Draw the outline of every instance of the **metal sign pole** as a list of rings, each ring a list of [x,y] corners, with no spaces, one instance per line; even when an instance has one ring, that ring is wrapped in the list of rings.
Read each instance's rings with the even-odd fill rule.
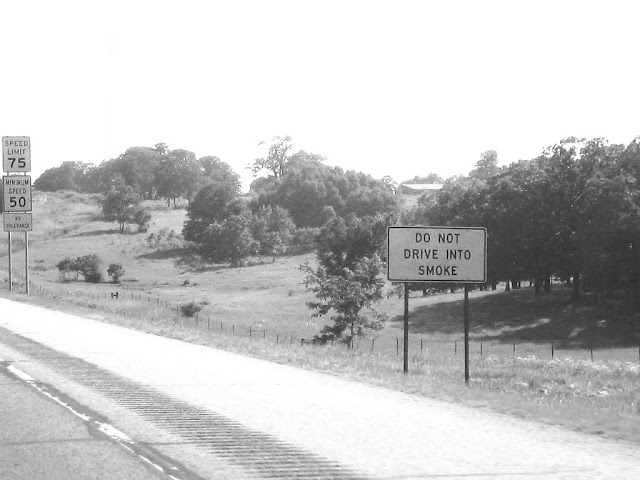
[[[11,232],[8,232],[8,258],[9,280],[9,291],[12,292],[12,260],[11,239]]]
[[[28,296],[30,292],[29,277],[29,249],[28,244],[29,246],[28,237],[28,232],[25,232],[25,279],[26,289],[26,293]]]
[[[465,359],[465,383],[469,386],[469,322],[469,299],[468,295],[469,293],[469,289],[467,284],[465,284],[464,291],[464,337]]]
[[[409,316],[409,293],[408,282],[405,282],[404,285],[404,357],[403,370],[405,375],[408,374],[408,362],[409,324],[408,320]]]

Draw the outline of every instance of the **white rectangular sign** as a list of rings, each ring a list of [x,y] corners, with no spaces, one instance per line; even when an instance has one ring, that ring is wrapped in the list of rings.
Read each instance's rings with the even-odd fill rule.
[[[5,232],[27,232],[32,231],[32,213],[3,213],[3,224]]]
[[[31,150],[30,137],[26,136],[7,136],[2,137],[3,159],[3,171],[8,172],[31,172]]]
[[[31,180],[31,176],[19,175],[14,175],[10,176],[3,176],[3,212],[27,212],[32,210]]]
[[[478,227],[388,227],[388,251],[387,276],[390,281],[399,282],[435,282],[486,283],[486,229]]]

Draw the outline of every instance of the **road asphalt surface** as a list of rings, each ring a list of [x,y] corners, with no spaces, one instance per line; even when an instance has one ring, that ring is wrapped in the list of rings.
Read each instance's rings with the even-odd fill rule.
[[[86,407],[132,439],[136,446],[158,455],[158,464],[176,468],[176,478],[238,478],[442,479],[640,479],[640,451],[637,445],[573,432],[560,428],[381,388],[135,331],[96,321],[0,299],[0,358],[36,379],[51,385],[81,406]]]

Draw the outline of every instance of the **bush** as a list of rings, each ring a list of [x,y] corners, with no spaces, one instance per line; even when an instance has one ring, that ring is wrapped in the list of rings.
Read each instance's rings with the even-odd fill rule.
[[[92,272],[85,275],[85,281],[89,283],[101,283],[103,279],[103,275],[101,272],[97,271],[96,272]]]
[[[99,283],[103,280],[103,275],[100,271],[100,266],[102,265],[102,261],[99,256],[94,254],[78,257],[74,260],[67,256],[56,265],[62,275],[66,278],[66,273],[72,272],[76,273],[76,279],[80,273],[83,275],[85,281],[91,283]]]
[[[141,208],[136,210],[133,216],[133,221],[138,227],[138,232],[145,233],[148,231],[152,216],[148,209]]]
[[[120,278],[124,275],[125,271],[122,265],[118,263],[111,263],[108,268],[107,273],[112,279],[113,284],[114,283],[118,283]]]
[[[202,310],[203,306],[201,303],[197,303],[193,301],[180,305],[180,310],[182,314],[188,317],[192,317]]]
[[[56,264],[56,266],[60,272],[61,275],[63,279],[66,279],[66,274],[75,271],[75,267],[74,262],[70,257],[65,257],[65,258]]]
[[[233,215],[221,223],[215,223],[209,226],[204,233],[202,244],[204,253],[210,260],[220,262],[229,261],[233,267],[245,266],[246,258],[257,253],[259,243],[252,237],[250,229],[250,217],[247,213],[243,215]]]
[[[93,283],[101,283],[103,276],[100,271],[100,267],[103,263],[99,256],[95,254],[81,256],[76,259],[77,266],[76,269],[83,275],[86,282]]]
[[[162,250],[174,250],[189,248],[189,242],[185,241],[182,236],[176,233],[173,229],[164,228],[155,233],[151,233],[145,240],[148,248]]]

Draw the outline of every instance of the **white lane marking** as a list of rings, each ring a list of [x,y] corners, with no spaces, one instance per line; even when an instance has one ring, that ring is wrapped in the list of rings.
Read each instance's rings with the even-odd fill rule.
[[[112,426],[108,424],[96,421],[95,423],[98,425],[100,430],[105,434],[113,439],[129,443],[134,443],[132,439],[122,432]]]
[[[12,365],[6,367],[9,371],[19,378],[23,380],[41,393],[46,396],[53,400],[70,411],[75,415],[80,418],[86,422],[90,422],[92,418],[75,410],[74,408],[67,404],[58,397],[50,393],[44,389],[39,386],[36,381],[32,377],[18,369]]]
[[[124,448],[135,455],[142,460],[150,465],[157,470],[167,475],[173,480],[180,480],[179,478],[166,472],[162,466],[158,465],[148,458],[136,452],[131,446],[135,445],[134,441],[124,433],[109,424],[94,420],[89,416],[77,411],[71,406],[58,397],[52,394],[38,384],[34,378],[12,365],[5,367],[15,376],[22,380],[43,394],[59,404],[87,423],[92,423],[97,426],[100,431]],[[4,362],[6,363],[4,359],[0,358],[0,363]]]
[[[34,383],[36,381],[32,377],[16,368],[12,365],[10,365],[6,368],[20,378],[30,383]],[[5,361],[1,359],[0,359],[0,361]]]

